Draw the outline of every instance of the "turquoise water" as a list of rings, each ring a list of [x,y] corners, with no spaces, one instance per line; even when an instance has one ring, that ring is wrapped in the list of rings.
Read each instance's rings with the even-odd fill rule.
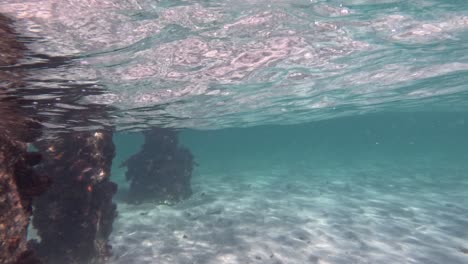
[[[131,206],[124,202],[126,184],[121,170],[114,170],[113,178],[120,183],[121,190],[117,198],[122,212],[114,225],[118,232],[111,237],[117,254],[112,263],[389,263],[466,263],[468,258],[466,254],[468,203],[468,150],[466,113],[411,112],[407,113],[384,113],[340,118],[297,125],[275,126],[263,126],[206,131],[185,130],[180,133],[181,143],[190,148],[199,164],[194,173],[192,181],[194,193],[190,199],[171,207],[146,204]],[[137,134],[119,134],[114,138],[119,150],[116,160],[124,159],[138,150],[144,138]]]
[[[111,179],[119,184],[119,192],[115,198],[119,212],[111,238],[114,254],[109,263],[190,263],[194,264],[301,263],[337,264],[342,263],[468,263],[468,4],[461,0],[448,1],[354,0],[347,1],[291,0],[154,1],[146,0],[79,1],[74,0],[5,0],[0,3],[0,12],[15,18],[15,27],[32,53],[14,67],[28,70],[23,79],[27,86],[14,91],[25,100],[21,103],[41,119],[51,137],[57,132],[91,130],[105,126],[114,126],[117,155],[114,160]],[[148,203],[134,205],[124,202],[128,186],[121,163],[140,150],[145,129],[158,126],[178,129],[181,144],[189,148],[198,164],[192,178],[193,196],[173,206]],[[98,110],[107,114],[92,115]]]

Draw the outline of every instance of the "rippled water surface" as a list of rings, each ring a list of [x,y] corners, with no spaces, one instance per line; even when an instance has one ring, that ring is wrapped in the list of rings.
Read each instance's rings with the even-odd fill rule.
[[[17,32],[26,37],[32,54],[17,67],[30,69],[27,76],[28,90],[20,92],[39,113],[45,117],[50,128],[63,127],[56,117],[72,109],[83,109],[96,104],[107,106],[112,117],[96,118],[97,124],[108,123],[116,124],[119,130],[135,130],[154,125],[208,129],[269,124],[290,124],[381,111],[466,111],[468,106],[468,6],[465,1],[417,0],[413,1],[379,0],[322,1],[316,0],[255,0],[179,1],[109,0],[105,1],[61,0],[2,0],[0,11],[17,19]]]

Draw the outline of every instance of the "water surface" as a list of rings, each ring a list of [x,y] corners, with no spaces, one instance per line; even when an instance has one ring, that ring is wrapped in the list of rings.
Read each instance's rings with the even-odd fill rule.
[[[48,93],[26,96],[42,115],[48,117],[51,127],[64,125],[55,115],[91,103],[105,104],[113,109],[111,122],[120,130],[136,130],[155,125],[201,129],[213,129],[270,124],[291,124],[384,111],[466,111],[468,67],[468,6],[462,1],[436,1],[432,0],[404,1],[395,0],[369,1],[355,0],[346,2],[309,0],[241,1],[129,1],[120,0],[108,1],[44,0],[25,1],[5,0],[0,6],[0,11],[18,19],[17,27],[20,33],[40,40],[29,43],[31,50],[38,55],[25,60],[24,65],[47,63],[52,67],[35,67],[29,76],[30,86]],[[83,96],[69,96],[77,93]]]

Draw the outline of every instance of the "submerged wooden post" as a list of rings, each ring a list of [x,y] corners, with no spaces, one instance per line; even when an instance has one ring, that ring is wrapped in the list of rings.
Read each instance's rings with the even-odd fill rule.
[[[130,183],[130,187],[128,197],[129,202],[135,203],[148,202],[171,204],[187,198],[192,194],[191,183],[191,179],[194,163],[192,153],[187,149],[178,145],[178,135],[176,130],[165,128],[153,128],[144,132],[145,141],[140,152],[129,158],[122,166],[127,166],[128,170],[126,176]]]
[[[17,39],[17,35],[11,28],[12,21],[6,17],[0,14],[0,263],[11,264],[31,264],[40,263],[39,259],[28,249],[27,236],[27,230],[32,209],[31,204],[33,198],[43,192],[49,183],[48,177],[38,174],[34,171],[33,166],[40,162],[41,156],[36,153],[27,152],[27,143],[34,141],[41,133],[41,125],[33,119],[28,117],[21,107],[21,101],[9,93],[9,89],[14,89],[22,86],[22,74],[20,70],[8,67],[18,63],[26,49]]]
[[[116,206],[111,200],[117,190],[117,186],[109,180],[112,161],[115,154],[115,149],[112,139],[113,132],[109,128],[97,131],[73,132],[62,134],[52,140],[43,141],[35,144],[44,157],[40,170],[48,172],[53,182],[47,192],[38,198],[34,205],[35,207],[33,222],[41,241],[36,247],[39,254],[46,263],[103,263],[110,255],[110,246],[107,241],[112,229],[112,224],[116,214]]]
[[[35,256],[33,252],[29,250],[27,242],[27,232],[32,209],[31,204],[34,197],[41,194],[45,190],[49,184],[49,180],[46,176],[35,173],[32,166],[36,165],[40,160],[40,156],[35,153],[31,153],[27,152],[27,140],[10,137],[7,133],[3,123],[0,120],[0,263],[27,263],[31,264],[40,262]],[[15,114],[4,110],[5,109],[0,99],[0,116],[7,114]],[[25,121],[20,116],[16,116],[19,123]],[[17,131],[21,127],[15,127]],[[9,125],[9,129],[13,128]]]
[[[26,264],[47,263],[101,263],[111,254],[108,240],[116,213],[116,206],[111,202],[118,186],[109,181],[111,163],[116,151],[112,140],[113,131],[111,127],[93,131],[61,133],[56,136],[36,142],[41,133],[41,124],[31,117],[34,113],[23,107],[29,103],[13,94],[26,86],[22,79],[26,73],[19,64],[27,49],[19,40],[11,25],[13,21],[0,14],[0,264]],[[71,110],[57,119],[67,122],[71,118],[86,127],[96,118],[106,119],[106,108],[95,105],[83,110]],[[33,223],[40,238],[40,242],[28,243],[27,238],[28,223],[33,213]],[[40,153],[29,153],[27,144],[34,142]],[[42,91],[37,89],[31,89],[30,93],[40,95]],[[68,94],[73,91],[73,87],[66,87],[64,93]],[[76,97],[81,96],[80,89],[75,89]],[[34,250],[38,253],[40,259],[35,255]]]

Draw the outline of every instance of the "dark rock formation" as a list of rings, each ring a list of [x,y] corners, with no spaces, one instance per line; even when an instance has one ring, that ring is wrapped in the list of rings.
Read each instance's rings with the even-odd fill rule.
[[[161,203],[171,204],[187,198],[192,194],[191,186],[190,182],[194,163],[192,153],[187,149],[178,145],[177,131],[165,128],[154,128],[144,133],[145,141],[140,152],[129,158],[122,166],[127,166],[128,170],[126,176],[130,182],[130,186],[128,198],[129,202],[136,203],[147,201]]]
[[[27,229],[31,212],[31,204],[33,197],[42,193],[50,182],[47,177],[34,172],[33,166],[40,162],[40,154],[27,152],[27,143],[36,139],[41,134],[41,126],[36,120],[29,118],[20,106],[22,102],[8,92],[23,85],[21,79],[22,75],[21,71],[8,68],[16,64],[22,57],[26,48],[17,40],[17,36],[11,27],[12,21],[0,14],[0,263],[15,264],[35,264],[40,262],[33,252],[28,249],[27,238]]]
[[[42,241],[35,246],[44,263],[103,263],[110,255],[110,247],[108,243],[108,238],[112,230],[112,224],[116,214],[116,207],[111,200],[117,189],[117,185],[109,181],[112,160],[115,154],[115,149],[112,140],[112,130],[101,130],[93,132],[73,132],[59,135],[56,139],[38,142],[36,146],[43,155],[43,161],[39,167],[41,171],[46,171],[51,178],[53,182],[49,189],[35,203],[33,223]]]

